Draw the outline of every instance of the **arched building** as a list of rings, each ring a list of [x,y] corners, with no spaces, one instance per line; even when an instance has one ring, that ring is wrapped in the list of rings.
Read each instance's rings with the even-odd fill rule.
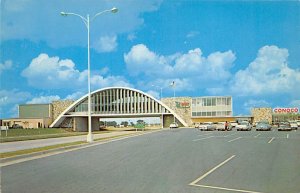
[[[182,126],[188,126],[188,124],[171,109],[162,102],[147,94],[139,90],[126,87],[109,87],[107,88],[100,89],[91,93],[91,106],[92,128],[94,130],[98,130],[101,118],[120,118],[143,117],[160,117],[164,127],[168,127],[175,117],[177,123]],[[87,94],[76,101],[61,113],[49,127],[65,127],[63,126],[72,127],[78,131],[87,131],[88,113],[88,94]]]

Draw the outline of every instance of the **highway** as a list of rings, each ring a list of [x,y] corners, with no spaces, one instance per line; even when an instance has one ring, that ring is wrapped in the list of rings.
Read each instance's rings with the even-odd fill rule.
[[[252,131],[214,131],[210,132],[193,129],[173,129],[148,134],[94,146],[78,150],[1,167],[2,193],[9,193],[77,193],[135,193],[231,193],[235,192],[250,193],[300,193],[300,131],[284,132],[272,131],[268,132]]]

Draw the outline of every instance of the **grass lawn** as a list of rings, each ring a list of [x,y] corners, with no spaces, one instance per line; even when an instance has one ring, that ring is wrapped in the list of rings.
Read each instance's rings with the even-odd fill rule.
[[[1,131],[1,142],[21,141],[26,140],[42,139],[47,138],[63,137],[70,136],[83,135],[87,133],[85,132],[74,132],[66,129],[50,128],[39,128],[35,129],[9,129],[6,137],[6,131]]]

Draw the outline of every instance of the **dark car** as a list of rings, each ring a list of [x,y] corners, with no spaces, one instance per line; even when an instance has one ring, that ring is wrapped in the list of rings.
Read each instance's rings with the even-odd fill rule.
[[[278,127],[278,131],[291,131],[292,129],[289,123],[287,122],[282,122],[284,123],[280,123]]]
[[[23,126],[16,124],[14,124],[10,127],[13,129],[23,129]]]
[[[271,131],[272,126],[268,123],[266,122],[258,122],[256,126],[256,131]]]

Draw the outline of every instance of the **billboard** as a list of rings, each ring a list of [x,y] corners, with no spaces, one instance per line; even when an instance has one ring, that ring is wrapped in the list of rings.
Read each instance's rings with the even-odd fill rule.
[[[297,107],[291,107],[289,108],[274,108],[273,111],[274,113],[281,114],[295,113],[299,113],[299,108]]]

